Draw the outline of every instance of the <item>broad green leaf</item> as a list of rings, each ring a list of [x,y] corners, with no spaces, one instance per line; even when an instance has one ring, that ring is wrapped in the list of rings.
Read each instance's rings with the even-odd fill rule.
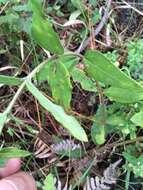
[[[70,109],[70,105],[72,94],[72,85],[70,80],[70,76],[68,71],[62,62],[59,62],[55,60],[53,60],[49,62],[47,66],[47,73],[46,75],[50,86],[52,91],[52,95],[56,103],[62,105],[66,110]]]
[[[7,147],[9,148],[4,148],[0,149],[0,160],[1,158],[4,159],[2,158],[7,159],[14,158],[25,157],[31,155],[31,153],[27,151],[18,149],[19,148],[13,147]]]
[[[139,112],[133,115],[131,119],[132,122],[137,125],[141,127],[143,127],[143,111],[142,111],[140,112]]]
[[[143,100],[143,91],[139,91],[135,89],[137,88],[129,89],[131,88],[126,89],[113,87],[109,87],[111,88],[105,90],[104,92],[106,96],[108,96],[111,100],[115,100],[116,102],[125,103],[133,103],[137,102],[141,100]]]
[[[126,124],[126,119],[123,115],[119,115],[113,114],[109,116],[108,115],[106,122],[108,125],[118,126],[122,126]]]
[[[128,170],[133,172],[135,175],[135,176],[139,177],[143,177],[143,157],[141,154],[139,157],[135,157],[135,156],[130,154],[126,152],[124,152],[123,155],[125,158],[129,163],[128,163],[123,167],[127,167]]]
[[[62,55],[59,57],[59,61],[61,61],[63,63],[70,73],[72,72],[72,71],[78,63],[79,61],[79,57],[78,57],[74,55]]]
[[[52,27],[51,23],[47,20],[45,20],[41,14],[41,8],[39,2],[36,0],[31,0],[32,5],[33,9],[33,14],[32,25],[31,32],[32,36],[37,43],[43,48],[47,50],[52,53],[57,54],[63,54],[64,52],[64,50],[62,46],[58,35],[54,30]]]
[[[0,83],[3,84],[11,86],[12,85],[20,85],[22,83],[23,79],[13,77],[9,76],[0,75]]]
[[[31,6],[33,13],[38,15],[41,16],[43,15],[42,7],[42,3],[41,0],[30,0]]]
[[[85,90],[93,92],[96,92],[96,85],[90,78],[86,76],[85,72],[77,68],[74,68],[71,73],[72,77],[74,81],[80,83],[82,88]]]
[[[105,92],[106,95],[113,100],[126,103],[130,103],[138,101],[143,99],[143,87],[138,83],[134,80],[130,78],[124,73],[109,61],[104,55],[99,52],[94,50],[91,50],[87,52],[85,56],[85,61],[84,61],[86,68],[85,70],[89,76],[95,80],[98,80],[106,84],[107,85],[111,85],[111,88],[107,89]],[[130,96],[131,94],[131,98]]]
[[[62,46],[58,35],[54,30],[48,20],[46,20],[39,16],[34,14],[33,17],[32,27],[31,32],[32,32],[32,36],[37,43],[43,48],[47,50],[52,53],[59,54],[63,54],[64,52],[64,50]]]
[[[39,102],[42,106],[52,114],[56,120],[64,126],[73,136],[81,141],[88,141],[87,136],[84,130],[80,125],[78,121],[72,116],[69,115],[65,113],[64,109],[62,107],[55,104],[45,97],[31,82],[27,82],[27,87],[28,89]]]
[[[78,62],[79,60],[80,59],[76,56],[72,55],[62,55],[56,59],[55,60],[55,61],[60,62],[62,62],[66,68],[69,72],[70,74]],[[39,81],[41,82],[47,80],[47,75],[49,68],[49,63],[52,61],[50,60],[49,60],[38,73],[37,76]]]
[[[0,136],[2,131],[2,130],[5,123],[7,119],[7,115],[3,113],[0,113]]]
[[[43,189],[46,190],[55,190],[54,180],[54,176],[50,173],[46,178],[44,181],[44,185]]]
[[[71,55],[62,55],[56,59],[55,60],[55,61],[60,62],[62,62],[69,72],[71,73],[74,68],[79,61],[79,58],[77,56]],[[40,82],[43,81],[47,80],[47,72],[49,69],[49,65],[48,65],[51,60],[47,61],[47,64],[44,65],[42,69],[38,72],[37,77],[38,75],[38,79]]]
[[[114,65],[101,53],[97,51],[93,50],[88,50],[85,56],[85,60],[86,70],[87,72],[93,79],[98,80],[108,85],[115,86],[113,87],[127,88],[140,90],[141,88],[141,86],[134,80],[130,78],[124,73]]]
[[[51,60],[47,62],[38,74],[38,78],[41,82],[43,80],[48,80],[48,82],[51,88],[52,94],[53,97],[56,103],[62,105],[66,110],[70,109],[70,105],[72,93],[72,85],[70,80],[70,76],[68,71],[64,64],[59,60],[61,59],[54,59],[56,60]]]
[[[100,105],[95,116],[94,115],[94,120],[95,120],[92,126],[91,131],[91,135],[92,139],[95,144],[103,144],[105,141],[105,126],[104,126],[106,123],[107,114],[106,113],[106,109],[105,105]]]
[[[91,134],[92,140],[95,144],[99,144],[100,145],[104,143],[105,141],[105,130],[104,125],[99,125],[94,122],[94,123],[91,129]]]

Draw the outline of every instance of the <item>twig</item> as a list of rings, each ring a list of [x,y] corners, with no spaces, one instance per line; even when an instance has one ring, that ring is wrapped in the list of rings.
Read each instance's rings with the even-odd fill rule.
[[[94,32],[94,37],[95,37],[100,33],[103,28],[109,17],[109,12],[112,0],[108,0],[107,5],[107,7],[102,18],[100,22],[97,26]],[[88,45],[90,41],[90,38],[86,39],[88,40],[85,40],[81,48],[81,45],[80,48],[77,49],[76,52],[79,53],[83,51]]]

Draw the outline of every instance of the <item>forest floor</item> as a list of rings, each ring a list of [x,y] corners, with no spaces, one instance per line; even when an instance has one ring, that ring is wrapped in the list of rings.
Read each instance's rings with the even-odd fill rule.
[[[87,80],[76,77],[72,81],[72,92],[71,109],[70,113],[77,118],[87,134],[89,141],[84,143],[74,139],[54,118],[49,112],[42,108],[38,101],[26,90],[22,92],[13,106],[9,117],[4,126],[0,139],[0,147],[15,147],[32,152],[31,156],[22,159],[23,164],[22,169],[31,173],[37,181],[38,190],[43,190],[43,182],[45,178],[51,171],[64,186],[67,182],[73,185],[77,189],[82,189],[85,182],[85,176],[95,177],[96,176],[105,178],[104,174],[111,165],[119,161],[118,168],[110,172],[117,170],[113,180],[110,185],[110,189],[117,190],[139,190],[143,189],[143,172],[139,175],[135,170],[135,166],[130,169],[129,160],[125,159],[124,152],[136,157],[142,156],[143,146],[143,132],[142,127],[131,123],[130,117],[136,113],[143,110],[143,103],[124,104],[112,101],[104,96],[103,101],[109,116],[115,115],[119,117],[109,117],[107,129],[106,141],[101,145],[97,144],[93,142],[91,129],[94,124],[93,117],[99,111],[101,99],[97,85],[95,90],[91,89]],[[143,83],[143,0],[111,1],[106,20],[98,34],[94,37],[93,33],[103,21],[102,19],[109,2],[101,0],[94,1],[90,0],[83,3],[87,13],[82,14],[78,2],[82,1],[56,0],[44,0],[43,4],[46,14],[54,21],[54,25],[66,50],[74,52],[78,51],[86,32],[84,23],[86,18],[89,20],[88,30],[85,38],[90,40],[86,46],[82,45],[80,52],[83,56],[87,49],[93,48],[101,52],[115,65],[128,75],[141,84]],[[6,1],[2,0],[0,3],[0,22],[1,26],[0,31],[0,75],[11,76],[22,78],[26,77],[38,64],[47,59],[49,54],[33,42],[29,34],[31,19],[31,13],[29,10],[27,1]],[[5,85],[1,84],[0,89],[0,112],[2,113],[10,103],[18,88],[17,86]],[[46,97],[51,98],[51,91],[47,82],[38,82],[37,85],[44,93]],[[108,170],[108,175],[109,179],[107,181],[108,187],[102,187],[106,190],[109,186],[109,181],[111,174]],[[78,68],[82,69],[82,63],[78,63]],[[68,22],[69,17],[73,19],[70,24]],[[68,23],[65,27],[59,27],[65,23]],[[78,151],[68,151],[68,148],[74,150],[78,149]],[[76,24],[73,21],[78,20]],[[143,157],[141,161],[143,166]],[[87,187],[88,190],[93,188]],[[98,182],[95,180],[97,186]]]

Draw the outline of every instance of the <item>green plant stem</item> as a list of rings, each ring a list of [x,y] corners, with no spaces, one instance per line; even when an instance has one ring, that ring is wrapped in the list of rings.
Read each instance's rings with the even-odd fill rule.
[[[47,62],[47,60],[45,61],[40,64],[26,77],[23,82],[20,86],[13,98],[11,102],[9,104],[5,111],[2,113],[5,115],[7,115],[11,112],[12,108],[17,100],[17,99],[23,90],[26,85],[26,83],[32,79],[35,75],[36,73],[40,71],[40,70]]]
[[[10,112],[17,99],[25,86],[26,82],[26,79],[20,86],[13,98],[11,102],[10,102],[8,106],[4,112],[4,114],[8,115]]]

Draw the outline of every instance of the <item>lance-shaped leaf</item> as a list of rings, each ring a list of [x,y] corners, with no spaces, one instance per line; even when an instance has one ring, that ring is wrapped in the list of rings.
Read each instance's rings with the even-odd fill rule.
[[[105,141],[105,127],[107,116],[106,109],[105,105],[100,105],[95,116],[94,117],[95,120],[92,126],[91,131],[91,135],[92,139],[95,144],[103,144]]]
[[[72,93],[72,87],[70,79],[70,76],[68,71],[62,62],[58,62],[58,60],[53,60],[49,62],[48,61],[47,67],[47,71],[46,75],[50,86],[52,91],[52,95],[56,103],[62,105],[66,110],[70,109],[70,105]]]
[[[38,2],[37,4],[37,0],[31,0],[31,2],[33,10],[33,16],[31,32],[32,36],[37,43],[43,48],[47,50],[52,53],[57,54],[63,54],[64,52],[64,50],[62,46],[58,35],[54,30],[52,27],[51,23],[47,20],[43,18],[41,11],[38,10],[41,10],[41,6]]]
[[[105,95],[111,99],[112,100],[114,100],[121,103],[134,103],[140,101],[138,100],[143,100],[143,92],[142,88],[140,91],[136,90],[136,88],[131,88],[133,89],[127,88],[128,89],[121,88],[111,87],[109,88],[104,91]]]
[[[85,62],[84,60],[85,66],[85,70],[89,76],[95,80],[101,81],[102,82],[107,85],[109,85],[111,86],[111,90],[110,88],[105,91],[105,94],[110,98],[113,100],[120,102],[129,103],[136,102],[140,100],[143,100],[143,87],[138,83],[134,80],[130,78],[118,68],[111,63],[104,55],[99,52],[94,50],[90,50],[89,52],[88,50],[85,56]]]
[[[87,136],[84,130],[80,125],[78,121],[72,116],[69,115],[65,113],[64,109],[62,107],[55,104],[45,97],[31,82],[27,82],[26,86],[27,86],[28,89],[39,102],[42,106],[52,114],[56,120],[64,126],[73,136],[81,141],[88,141]]]
[[[0,84],[8,85],[12,86],[13,85],[20,85],[22,83],[23,79],[12,77],[13,76],[8,76],[0,75]]]
[[[41,16],[43,15],[42,6],[41,0],[30,0],[32,10],[34,14],[37,14]]]
[[[7,159],[14,158],[25,157],[31,155],[31,153],[27,151],[18,149],[19,148],[13,147],[10,147],[6,148],[2,148],[0,151],[0,160],[2,158]]]

